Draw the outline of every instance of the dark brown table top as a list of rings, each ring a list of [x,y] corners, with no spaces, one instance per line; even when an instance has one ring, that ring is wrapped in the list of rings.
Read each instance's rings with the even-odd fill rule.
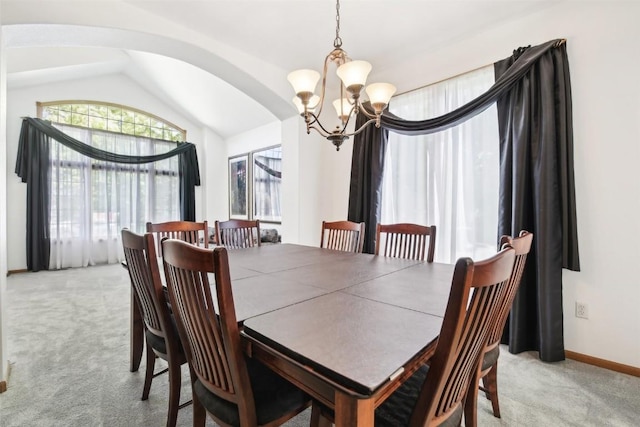
[[[245,320],[243,333],[268,344],[277,350],[317,371],[336,382],[360,394],[369,395],[387,381],[416,354],[430,343],[439,334],[442,318],[341,292],[334,292],[252,318]]]
[[[365,254],[354,254],[296,245],[273,245],[229,252],[231,273],[237,268],[261,272],[262,274],[232,280],[238,320],[244,320],[244,334],[259,340],[355,392],[368,396],[396,374],[401,367],[436,338],[439,332],[450,288],[453,266],[449,265],[381,257]]]

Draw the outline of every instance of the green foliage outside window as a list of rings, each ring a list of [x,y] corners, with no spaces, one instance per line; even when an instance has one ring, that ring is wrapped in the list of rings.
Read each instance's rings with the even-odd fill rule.
[[[143,137],[176,142],[181,142],[186,140],[184,131],[151,115],[119,106],[101,103],[83,102],[79,103],[69,103],[41,104],[41,118],[53,122],[114,132]]]

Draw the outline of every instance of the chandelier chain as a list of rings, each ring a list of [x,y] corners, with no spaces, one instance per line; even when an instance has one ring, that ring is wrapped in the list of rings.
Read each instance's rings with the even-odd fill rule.
[[[339,34],[340,30],[340,5],[339,0],[337,0],[336,3],[336,37],[334,41],[334,47],[336,48],[340,48],[342,44],[342,40]]]

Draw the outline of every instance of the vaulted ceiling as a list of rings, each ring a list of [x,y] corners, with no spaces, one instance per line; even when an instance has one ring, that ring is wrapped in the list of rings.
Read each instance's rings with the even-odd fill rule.
[[[325,55],[332,49],[336,28],[336,5],[334,0],[208,0],[95,0],[82,2],[63,0],[0,0],[0,19],[3,25],[3,40],[9,47],[6,58],[9,89],[104,74],[125,74],[196,122],[208,127],[224,138],[296,114],[290,102],[293,94],[286,81],[287,72],[299,68],[321,69]],[[404,58],[434,50],[481,32],[504,21],[518,18],[559,2],[555,0],[488,1],[484,0],[342,0],[340,7],[340,33],[344,48],[353,59],[366,59],[374,65],[373,78]]]

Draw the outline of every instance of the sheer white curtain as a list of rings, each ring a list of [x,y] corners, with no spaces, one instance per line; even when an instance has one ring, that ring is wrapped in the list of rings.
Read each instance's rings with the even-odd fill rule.
[[[496,107],[493,106],[481,114],[449,130],[425,136],[406,136],[390,132],[383,181],[381,223],[409,222],[437,226],[435,261],[451,263],[460,257],[469,256],[477,260],[496,252],[497,236],[499,174],[499,139]],[[390,104],[390,111],[403,119],[418,120],[440,116],[466,103],[487,90],[494,82],[493,65],[393,98]]]
[[[57,269],[118,262],[124,259],[120,237],[120,232],[123,226],[140,233],[144,232],[147,221],[158,222],[179,219],[179,182],[177,157],[154,163],[135,165],[118,164],[93,160],[74,151],[52,140],[51,159],[51,244],[50,269]],[[132,136],[55,124],[65,133],[79,140],[109,152],[131,155],[150,155],[168,151],[175,147],[175,143],[165,142]]]
[[[281,182],[282,162],[281,147],[276,147],[253,154],[254,168],[253,166],[254,217],[261,220],[268,221],[281,221]]]

